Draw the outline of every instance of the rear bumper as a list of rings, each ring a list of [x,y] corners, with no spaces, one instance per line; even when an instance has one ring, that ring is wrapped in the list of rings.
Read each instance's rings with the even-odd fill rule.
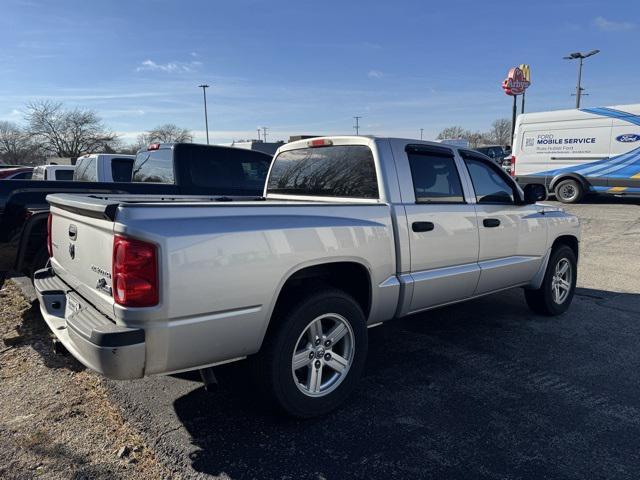
[[[143,329],[118,326],[102,314],[76,293],[54,273],[51,267],[37,271],[34,277],[34,284],[43,317],[50,329],[70,353],[85,366],[110,378],[119,379],[143,378],[145,369],[145,337]]]

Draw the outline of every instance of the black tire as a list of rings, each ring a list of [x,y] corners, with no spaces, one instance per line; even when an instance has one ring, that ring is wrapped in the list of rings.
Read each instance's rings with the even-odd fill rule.
[[[297,418],[309,418],[325,414],[340,406],[354,389],[364,369],[368,346],[366,320],[361,308],[353,298],[340,290],[324,289],[316,293],[312,293],[283,313],[281,318],[273,318],[272,322],[277,322],[264,341],[261,351],[254,359],[255,372],[259,385],[281,412]],[[305,333],[313,320],[327,314],[337,314],[347,321],[352,330],[344,336],[353,339],[353,349],[349,366],[340,382],[335,382],[335,387],[321,396],[310,396],[302,391],[292,369],[293,353],[299,351],[300,342],[308,342],[308,337]],[[325,375],[336,375],[324,362],[319,370],[321,379],[325,368]],[[310,363],[307,371],[310,376],[315,363]],[[340,341],[335,344],[337,350]],[[313,346],[310,351],[315,351]]]
[[[45,267],[49,259],[48,251],[47,251],[46,247],[38,250],[30,266],[29,272],[32,282],[35,272]]]
[[[584,196],[585,191],[581,183],[574,179],[566,179],[561,181],[555,186],[554,191],[556,198],[563,203],[571,204],[580,202]]]
[[[572,301],[575,291],[577,275],[577,260],[574,251],[566,245],[562,245],[555,249],[551,254],[542,284],[539,289],[531,290],[525,290],[525,296],[527,304],[532,311],[538,314],[549,316],[556,316],[565,312],[569,307]],[[567,261],[570,267],[571,277],[569,282],[570,288],[565,298],[558,302],[554,293],[554,275],[556,271],[556,267],[563,261]]]

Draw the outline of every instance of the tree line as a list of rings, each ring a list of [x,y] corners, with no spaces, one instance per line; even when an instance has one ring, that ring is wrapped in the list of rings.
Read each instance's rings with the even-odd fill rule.
[[[27,165],[43,164],[48,157],[62,157],[74,159],[84,154],[96,152],[113,153],[134,153],[151,143],[192,142],[193,138],[191,131],[172,124],[160,125],[140,135],[133,144],[125,144],[114,132],[107,128],[95,111],[81,108],[66,108],[62,103],[44,100],[27,103],[24,115],[24,126],[8,121],[0,121],[0,163]]]
[[[475,148],[484,145],[500,145],[505,146],[511,144],[511,130],[512,128],[510,119],[502,118],[504,119],[498,119],[493,122],[491,127],[487,132],[471,131],[459,126],[453,126],[443,129],[436,138],[439,140],[450,139],[463,139],[469,141],[470,147]]]

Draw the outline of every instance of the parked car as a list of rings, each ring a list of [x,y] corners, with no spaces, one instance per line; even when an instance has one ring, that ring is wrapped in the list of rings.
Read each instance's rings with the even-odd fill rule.
[[[38,180],[69,181],[73,179],[75,166],[71,165],[43,165],[33,168],[32,180]]]
[[[90,154],[79,157],[76,161],[75,169],[73,177],[73,181],[98,182],[130,182],[135,155],[105,154]]]
[[[266,176],[272,156],[258,152],[234,148],[191,144],[175,144],[159,145],[155,144],[137,154],[134,182],[116,183],[65,181],[20,181],[4,180],[0,182],[0,272],[11,269],[29,275],[45,265],[48,259],[46,244],[46,221],[50,205],[45,200],[46,194],[60,192],[81,192],[99,195],[113,193],[143,195],[149,194],[166,195],[191,195],[228,196],[247,195],[258,198],[262,196]]]
[[[32,175],[33,169],[32,167],[13,167],[9,168],[4,168],[0,169],[0,180],[8,180],[15,179],[13,180],[23,179],[31,179]]]
[[[512,163],[512,172],[522,186],[531,183],[542,183],[563,203],[577,203],[588,194],[640,195],[640,104],[609,107],[590,108],[521,114],[516,122]]]
[[[483,154],[490,158],[497,164],[501,166],[504,160],[509,154],[502,145],[488,145],[486,146],[481,146],[474,149],[474,150]]]
[[[524,287],[527,303],[535,312],[556,316],[569,308],[575,289],[580,232],[578,219],[559,208],[535,203],[546,196],[543,185],[528,185],[524,191],[497,165],[476,152],[429,142],[358,136],[317,138],[290,143],[280,147],[271,166],[262,201],[189,197],[50,194],[49,247],[52,255],[50,267],[37,272],[35,284],[43,316],[56,337],[81,363],[109,377],[123,380],[201,368],[204,378],[211,378],[209,366],[252,357],[263,393],[285,412],[298,417],[318,416],[340,405],[354,387],[363,370],[367,354],[367,329],[381,322],[514,287]]]

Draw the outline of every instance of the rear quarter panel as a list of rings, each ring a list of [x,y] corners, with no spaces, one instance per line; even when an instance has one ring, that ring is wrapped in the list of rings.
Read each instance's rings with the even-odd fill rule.
[[[130,326],[144,326],[148,345],[147,373],[164,373],[192,368],[251,354],[259,350],[280,289],[292,274],[305,266],[341,261],[358,262],[366,267],[371,277],[373,299],[369,322],[391,318],[397,305],[397,284],[391,280],[388,287],[380,286],[395,273],[394,241],[389,207],[383,204],[361,205],[340,205],[283,203],[273,206],[260,203],[240,205],[171,206],[131,208],[121,207],[114,231],[153,242],[160,247],[161,303],[153,309],[115,309],[116,316]]]

